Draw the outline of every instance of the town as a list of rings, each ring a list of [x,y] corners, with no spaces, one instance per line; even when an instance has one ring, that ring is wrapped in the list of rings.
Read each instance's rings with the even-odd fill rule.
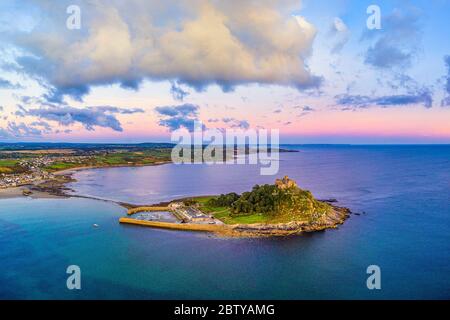
[[[57,173],[65,170],[90,167],[131,166],[136,166],[160,164],[170,162],[171,145],[167,144],[150,144],[132,145],[121,144],[111,145],[81,144],[0,144],[0,189],[11,188],[17,187],[49,181],[57,179]]]
[[[22,159],[15,163],[11,173],[0,173],[0,188],[9,188],[22,186],[46,181],[54,179],[55,177],[51,166],[57,163],[61,163],[77,165],[81,165],[91,158],[90,156],[67,156],[61,157],[41,156],[39,157]]]

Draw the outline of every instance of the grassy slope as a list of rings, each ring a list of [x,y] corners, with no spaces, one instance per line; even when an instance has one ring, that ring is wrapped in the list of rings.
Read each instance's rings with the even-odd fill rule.
[[[212,207],[207,205],[207,202],[215,196],[210,196],[208,197],[199,197],[194,199],[200,204],[200,208],[203,212],[213,214],[214,217],[222,221],[227,224],[240,224],[263,223],[270,223],[270,218],[267,217],[260,214],[253,214],[251,215],[234,217],[230,215],[230,209],[226,207]]]
[[[208,201],[215,196],[201,197],[195,198],[195,201],[198,202],[201,210],[206,213],[213,214],[215,218],[220,220],[227,224],[240,224],[263,223],[285,223],[293,221],[313,221],[332,208],[327,204],[319,201],[314,198],[310,192],[301,190],[297,198],[297,202],[290,205],[298,210],[284,210],[275,216],[271,216],[259,214],[254,214],[238,216],[230,216],[230,208],[226,207],[212,207],[208,205]]]

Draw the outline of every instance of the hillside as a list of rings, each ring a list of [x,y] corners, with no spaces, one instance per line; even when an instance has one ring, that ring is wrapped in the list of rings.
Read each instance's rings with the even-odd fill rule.
[[[333,211],[333,207],[326,203],[316,200],[310,191],[299,188],[295,182],[287,177],[281,179],[277,179],[274,185],[255,185],[251,191],[242,193],[241,196],[235,193],[223,194],[219,196],[205,197],[192,200],[198,203],[200,210],[210,214],[228,224],[272,223],[285,223],[294,221],[298,221],[310,223],[320,220],[320,218]]]

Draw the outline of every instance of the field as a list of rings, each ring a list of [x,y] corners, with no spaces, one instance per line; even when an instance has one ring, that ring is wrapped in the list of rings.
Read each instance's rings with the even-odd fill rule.
[[[24,170],[20,167],[18,165],[19,160],[0,160],[0,174],[5,173],[9,174],[19,172]]]
[[[0,144],[0,174],[13,174],[26,172],[29,167],[38,168],[44,171],[51,172],[86,167],[132,166],[149,165],[159,163],[171,162],[171,148],[165,144],[118,145],[76,145],[69,144],[70,148],[65,149],[66,145],[36,144]],[[23,167],[17,164],[21,161],[24,161]]]
[[[168,160],[170,155],[167,150],[162,150],[157,149],[153,150],[149,150],[134,152],[122,152],[114,153],[102,156],[95,156],[95,163],[98,165],[119,165],[132,164],[141,165],[152,164],[156,162],[164,161]]]
[[[170,149],[145,149],[138,151],[119,151],[96,155],[80,162],[56,162],[44,168],[49,172],[55,171],[66,170],[72,168],[92,166],[93,167],[102,167],[128,165],[149,165],[157,163],[170,161]]]
[[[80,164],[76,163],[61,162],[57,162],[45,168],[45,169],[50,172],[55,171],[67,170],[73,168],[80,167]]]

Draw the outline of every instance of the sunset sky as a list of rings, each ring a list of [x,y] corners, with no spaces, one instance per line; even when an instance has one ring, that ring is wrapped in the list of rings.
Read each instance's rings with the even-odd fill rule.
[[[297,0],[222,1],[216,0],[85,0],[54,1],[46,0],[1,0],[0,8],[0,142],[20,141],[81,142],[170,142],[170,131],[180,128],[190,129],[194,120],[201,120],[207,128],[266,128],[280,129],[281,143],[450,143],[450,1],[442,0],[415,1]],[[371,4],[381,8],[381,29],[368,29],[366,22],[370,15],[366,10]],[[81,11],[81,28],[69,29],[67,7],[77,5]]]

